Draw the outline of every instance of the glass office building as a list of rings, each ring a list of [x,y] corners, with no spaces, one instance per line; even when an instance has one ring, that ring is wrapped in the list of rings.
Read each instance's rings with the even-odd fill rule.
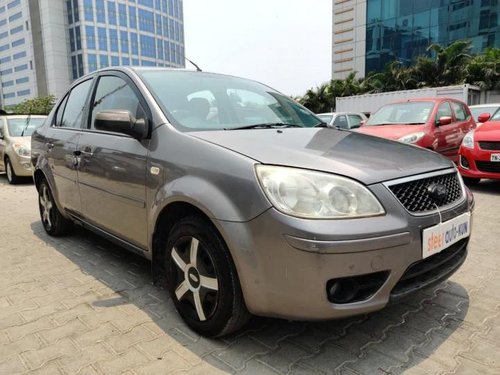
[[[367,0],[366,33],[366,72],[383,70],[385,63],[396,60],[408,65],[418,56],[426,53],[427,48],[430,44],[435,43],[445,46],[454,41],[467,39],[472,42],[473,52],[478,53],[488,47],[500,47],[500,29],[497,18],[500,14],[500,6],[497,0]]]
[[[108,66],[129,65],[172,67],[184,67],[184,41],[183,8],[182,0],[0,0],[0,106],[8,106],[17,104],[25,99],[52,94],[58,97],[63,94],[72,81],[94,70]]]
[[[343,78],[355,70],[360,77],[372,71],[381,71],[386,63],[396,60],[408,65],[415,61],[417,56],[427,53],[428,46],[436,42],[444,47],[457,40],[469,40],[472,44],[472,52],[477,53],[489,47],[500,47],[500,27],[498,19],[500,15],[500,0],[334,0],[333,7],[332,73],[333,78]]]

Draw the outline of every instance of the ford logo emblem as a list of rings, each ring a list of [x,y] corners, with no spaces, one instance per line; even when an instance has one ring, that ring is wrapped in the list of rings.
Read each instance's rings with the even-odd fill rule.
[[[439,201],[443,200],[447,197],[448,191],[447,187],[445,185],[438,183],[432,183],[427,187],[427,191],[430,197],[434,199]]]

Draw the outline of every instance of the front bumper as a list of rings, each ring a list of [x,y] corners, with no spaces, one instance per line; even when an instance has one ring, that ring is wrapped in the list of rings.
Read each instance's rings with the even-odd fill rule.
[[[31,160],[29,156],[20,156],[13,152],[13,153],[8,155],[15,173],[17,176],[22,177],[27,177],[32,176],[32,171]]]
[[[469,204],[466,199],[446,211],[423,216],[413,216],[407,213],[403,207],[383,185],[374,185],[372,189],[383,203],[388,214],[378,217],[342,220],[308,220],[290,217],[272,208],[248,223],[217,222],[235,262],[247,307],[253,314],[300,320],[314,320],[338,318],[371,312],[382,308],[390,301],[448,277],[465,261],[468,238],[460,242],[460,256],[453,257],[452,261],[441,263],[441,267],[431,267],[433,272],[426,277],[415,278],[403,288],[399,282],[409,267],[422,261],[422,230],[439,223],[441,217],[443,222],[469,211]],[[353,277],[374,274],[384,278],[374,293],[359,301],[339,304],[330,302],[327,293],[327,284],[333,279]],[[426,258],[427,262],[436,256]]]
[[[484,171],[479,170],[476,161],[490,163],[491,158],[491,154],[496,153],[497,155],[500,151],[490,150],[481,150],[476,142],[474,148],[475,149],[470,149],[462,147],[460,149],[460,156],[458,164],[458,168],[461,175],[465,177],[471,178],[488,179],[500,179],[500,172],[496,172]],[[499,168],[500,171],[500,162],[498,162]]]

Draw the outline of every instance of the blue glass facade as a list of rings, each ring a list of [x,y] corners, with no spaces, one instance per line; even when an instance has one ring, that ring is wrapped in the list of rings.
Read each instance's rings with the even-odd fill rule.
[[[437,43],[443,46],[447,46],[454,41],[467,39],[471,41],[474,53],[478,53],[488,47],[500,47],[500,28],[498,19],[500,15],[500,0],[367,0],[366,39],[366,59],[365,72],[381,71],[387,62],[397,60],[407,65],[411,64],[419,55],[425,54],[428,46],[433,43]]]
[[[123,65],[130,65],[184,67],[184,42],[182,0],[67,0],[69,32],[73,78],[77,78],[93,70],[108,66]],[[80,17],[78,8],[83,9],[84,14]]]

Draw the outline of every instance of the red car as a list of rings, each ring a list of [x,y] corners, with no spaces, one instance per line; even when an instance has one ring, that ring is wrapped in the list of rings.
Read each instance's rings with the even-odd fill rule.
[[[487,113],[479,115],[479,122],[485,123],[482,126],[470,132],[464,137],[460,150],[460,160],[458,168],[466,183],[471,185],[476,184],[482,179],[500,179],[500,112],[495,114],[490,120],[490,115]]]
[[[402,101],[385,105],[372,115],[364,125],[357,129],[357,131],[372,135],[417,145],[440,153],[457,162],[459,148],[463,138],[470,130],[475,128],[476,124],[466,104],[461,101],[450,98],[421,98]]]

